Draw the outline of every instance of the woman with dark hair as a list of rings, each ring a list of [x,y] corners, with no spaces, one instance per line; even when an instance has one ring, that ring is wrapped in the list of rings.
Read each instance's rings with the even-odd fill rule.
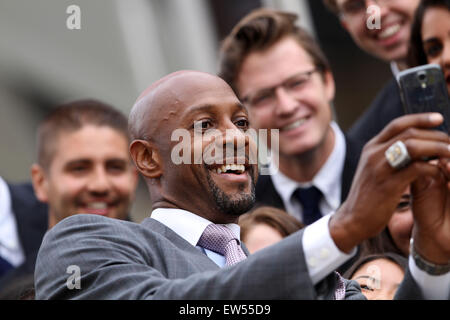
[[[241,239],[245,244],[250,253],[252,253],[275,243],[302,228],[303,228],[303,224],[286,212],[277,208],[268,206],[261,206],[243,215],[239,219],[239,224],[241,228]]]
[[[388,252],[379,254],[365,255],[361,256],[344,275],[344,278],[357,281],[361,288],[363,294],[370,300],[392,300],[399,285],[403,280],[407,266],[407,258],[401,255],[394,253]]]
[[[409,56],[409,63],[411,67],[431,63],[435,63],[440,65],[444,74],[449,94],[450,94],[450,0],[422,0],[416,12],[411,34]]]
[[[409,187],[404,193],[401,198],[394,213],[388,223],[385,229],[378,235],[365,241],[361,244],[360,251],[361,256],[388,252],[392,252],[408,258],[409,252],[410,240],[412,232],[413,222],[413,217],[411,207],[412,201]]]

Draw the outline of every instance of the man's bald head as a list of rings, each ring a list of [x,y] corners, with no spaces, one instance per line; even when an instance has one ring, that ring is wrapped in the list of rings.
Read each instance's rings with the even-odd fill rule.
[[[170,118],[176,117],[179,112],[188,105],[190,100],[198,93],[205,90],[210,90],[215,86],[227,87],[233,95],[231,88],[219,77],[203,72],[187,70],[172,73],[164,77],[152,84],[140,94],[129,115],[129,130],[132,140],[138,139],[147,140],[157,140],[158,135],[163,132]]]
[[[230,155],[227,151],[230,145],[233,152],[237,149],[254,154],[257,146],[244,132],[249,128],[248,113],[227,83],[219,77],[197,71],[180,71],[169,75],[154,83],[141,94],[130,113],[129,122],[130,133],[133,140],[130,146],[130,153],[139,171],[143,175],[149,189],[153,208],[180,208],[197,214],[217,223],[228,223],[236,220],[238,215],[247,211],[254,204],[254,187],[257,176],[257,165],[248,163],[235,172],[228,172],[222,167],[224,163],[236,165],[241,164],[251,157],[245,154]],[[211,150],[216,158],[213,162],[204,160],[213,158]],[[226,134],[231,131],[234,135]]]

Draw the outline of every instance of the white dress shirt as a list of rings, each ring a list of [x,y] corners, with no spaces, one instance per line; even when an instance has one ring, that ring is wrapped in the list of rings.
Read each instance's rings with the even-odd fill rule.
[[[398,66],[393,60],[390,64],[390,68],[392,73],[394,77],[395,78],[396,78],[397,74],[401,71]]]
[[[296,198],[292,196],[296,189],[300,187],[305,188],[314,186],[322,192],[323,197],[319,204],[322,215],[327,215],[337,210],[341,203],[341,192],[342,174],[344,166],[346,150],[346,144],[344,135],[337,124],[331,121],[331,128],[334,132],[335,138],[335,143],[332,152],[322,167],[310,183],[300,183],[289,178],[279,171],[271,175],[272,181],[277,192],[280,196],[283,202],[286,211],[302,222],[302,207],[300,203]]]
[[[16,267],[22,264],[25,260],[23,249],[21,247],[17,229],[16,220],[12,208],[10,191],[5,181],[0,176],[0,256],[9,262],[12,266]]]

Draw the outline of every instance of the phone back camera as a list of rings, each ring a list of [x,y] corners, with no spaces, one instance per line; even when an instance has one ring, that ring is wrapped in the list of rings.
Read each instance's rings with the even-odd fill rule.
[[[424,72],[420,72],[419,74],[418,72],[418,77],[419,81],[424,82],[426,79],[426,74]]]

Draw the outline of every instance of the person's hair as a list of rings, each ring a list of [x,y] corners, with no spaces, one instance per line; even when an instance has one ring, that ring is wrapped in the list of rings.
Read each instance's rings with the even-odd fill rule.
[[[376,236],[368,239],[362,242],[360,246],[361,255],[382,254],[389,252],[401,255],[405,254],[398,248],[393,239],[387,226],[383,231]]]
[[[266,206],[262,206],[256,208],[251,211],[240,216],[239,220],[239,224],[241,228],[241,236],[243,240],[251,229],[251,228],[258,224],[264,224],[269,226],[277,230],[281,234],[283,238],[299,230],[305,226],[295,218],[284,211],[274,207]]]
[[[8,281],[3,280],[2,286],[2,290],[0,290],[0,300],[35,300],[34,273],[27,273],[19,276],[10,273],[6,276]]]
[[[121,134],[129,141],[128,126],[128,122],[126,117],[122,113],[111,106],[102,102],[94,100],[80,100],[61,105],[55,108],[44,120],[39,126],[37,132],[37,161],[44,169],[48,169],[50,166],[56,151],[57,140],[61,133],[73,132],[78,130],[87,125],[104,126],[117,130]]]
[[[297,19],[297,15],[293,13],[278,11],[264,8],[255,10],[239,21],[222,43],[220,51],[219,64],[219,71],[218,75],[228,83],[239,97],[239,95],[235,84],[243,62],[250,53],[264,51],[286,37],[291,37],[296,40],[301,47],[307,52],[312,59],[315,66],[322,74],[330,70],[330,65],[325,55],[318,44],[308,32],[295,24]]]
[[[337,15],[339,15],[340,11],[336,0],[323,0],[323,2],[326,8],[330,10],[332,12]]]
[[[408,263],[408,259],[402,255],[390,252],[374,254],[360,256],[353,264],[342,276],[346,279],[351,279],[354,274],[361,268],[361,266],[368,262],[378,259],[388,259],[396,264],[405,272],[407,268]]]
[[[450,11],[450,0],[422,0],[419,5],[415,13],[414,20],[411,29],[411,35],[410,39],[408,56],[407,61],[409,66],[413,67],[426,64],[428,63],[426,54],[423,46],[422,31],[423,19],[425,14],[428,9],[433,8],[441,8],[446,9]]]

